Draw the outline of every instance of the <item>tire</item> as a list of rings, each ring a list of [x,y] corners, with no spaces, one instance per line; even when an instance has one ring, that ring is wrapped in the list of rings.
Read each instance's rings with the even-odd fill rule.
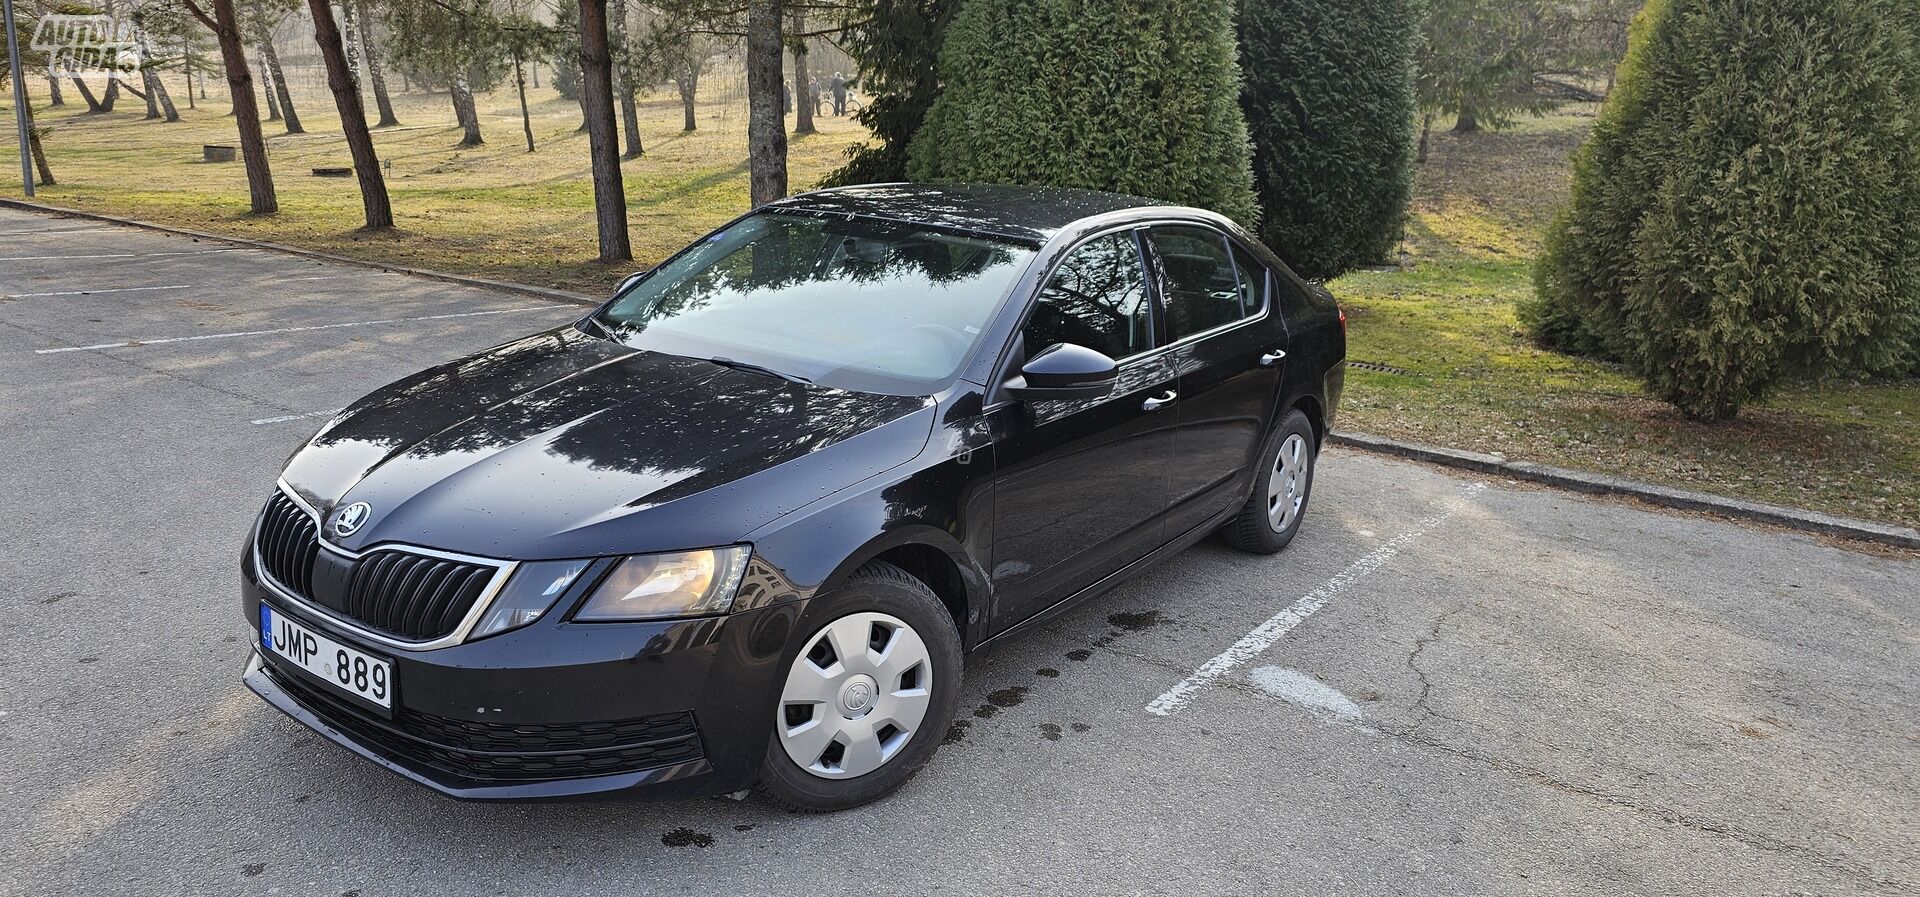
[[[886,796],[901,787],[932,758],[957,710],[963,666],[960,638],[950,611],[924,583],[892,564],[875,562],[859,569],[841,589],[816,597],[808,615],[815,622],[790,649],[779,696],[772,709],[774,725],[755,791],[766,801],[794,812],[825,813],[857,807]],[[840,657],[840,646],[845,646],[853,661]]]
[[[1273,554],[1285,548],[1297,533],[1305,516],[1316,460],[1316,440],[1312,424],[1300,410],[1289,411],[1276,428],[1263,452],[1251,494],[1239,514],[1220,529],[1223,540],[1235,548],[1255,554]],[[1291,482],[1282,478],[1291,475]]]

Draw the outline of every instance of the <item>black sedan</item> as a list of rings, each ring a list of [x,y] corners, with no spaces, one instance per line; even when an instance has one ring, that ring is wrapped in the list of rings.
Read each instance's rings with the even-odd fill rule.
[[[744,215],[622,286],[611,301],[573,325],[528,336],[385,386],[342,412],[290,458],[250,537],[242,565],[243,610],[259,637],[244,680],[267,701],[346,748],[417,782],[462,799],[542,799],[625,792],[658,796],[757,790],[780,805],[813,812],[851,807],[890,793],[930,759],[955,713],[964,657],[1043,622],[1212,533],[1249,552],[1277,552],[1297,533],[1342,385],[1345,318],[1332,299],[1219,214],[1088,191],[879,185],[798,195]]]

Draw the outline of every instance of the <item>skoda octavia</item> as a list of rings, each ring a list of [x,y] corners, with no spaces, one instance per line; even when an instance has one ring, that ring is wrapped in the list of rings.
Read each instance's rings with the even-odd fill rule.
[[[1248,552],[1277,552],[1297,534],[1342,385],[1346,322],[1332,298],[1217,213],[1086,191],[881,185],[805,194],[759,208],[628,281],[592,315],[393,382],[348,407],[291,456],[255,524],[242,561],[243,611],[258,636],[244,681],[269,703],[346,748],[422,785],[462,799],[550,799],[623,792],[659,796],[756,790],[780,806],[811,812],[851,807],[892,792],[930,759],[955,713],[965,657],[1044,621],[1211,534]]]

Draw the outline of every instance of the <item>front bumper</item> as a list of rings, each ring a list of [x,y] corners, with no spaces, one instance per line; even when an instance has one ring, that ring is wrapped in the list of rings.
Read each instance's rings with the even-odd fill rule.
[[[550,800],[602,795],[669,797],[730,792],[750,786],[769,742],[784,650],[805,602],[795,601],[723,617],[647,623],[579,624],[553,620],[466,644],[415,653],[367,643],[312,613],[266,592],[250,573],[243,578],[243,607],[249,620],[258,619],[260,600],[346,643],[391,660],[395,685],[391,717],[341,697],[320,680],[256,646],[243,680],[257,695],[314,731],[397,774],[451,797],[476,800]]]

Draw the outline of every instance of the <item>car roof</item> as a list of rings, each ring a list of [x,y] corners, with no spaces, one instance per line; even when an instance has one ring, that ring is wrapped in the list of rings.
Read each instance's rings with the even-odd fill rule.
[[[1104,214],[1147,207],[1171,207],[1170,203],[1141,197],[1070,188],[972,184],[945,185],[892,183],[853,186],[800,194],[770,203],[767,208],[788,211],[862,216],[914,222],[1040,244],[1076,222]]]

